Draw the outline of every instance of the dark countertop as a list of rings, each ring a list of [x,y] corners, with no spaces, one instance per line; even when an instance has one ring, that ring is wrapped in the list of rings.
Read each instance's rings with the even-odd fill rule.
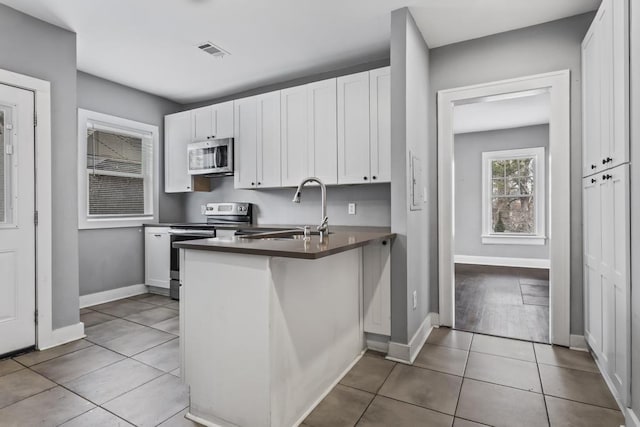
[[[316,259],[368,245],[378,241],[389,240],[395,237],[388,227],[364,227],[330,226],[330,233],[321,244],[319,236],[313,234],[310,241],[306,242],[301,239],[249,239],[236,236],[193,240],[177,242],[172,245],[177,248],[203,250],[254,255],[282,257],[305,259]],[[259,228],[273,229],[277,227],[281,229],[291,229],[283,225],[273,226],[263,225]]]

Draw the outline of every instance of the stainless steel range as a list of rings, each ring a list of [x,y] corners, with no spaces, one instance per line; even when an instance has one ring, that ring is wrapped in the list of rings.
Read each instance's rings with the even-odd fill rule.
[[[246,226],[251,225],[253,221],[251,203],[233,203],[208,203],[205,208],[206,223],[194,223],[178,224],[172,225],[169,232],[171,245],[170,276],[170,296],[174,299],[179,299],[180,276],[179,255],[179,249],[173,247],[174,242],[207,238],[213,238],[222,233],[222,229],[231,229],[230,234],[235,233],[236,229]]]

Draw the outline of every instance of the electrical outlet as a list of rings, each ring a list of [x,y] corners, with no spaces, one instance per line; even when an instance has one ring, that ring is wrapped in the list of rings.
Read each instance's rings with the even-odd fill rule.
[[[414,311],[417,307],[417,291],[413,291],[413,309]]]
[[[348,214],[351,215],[355,215],[356,213],[356,203],[352,203],[354,202],[348,204]]]

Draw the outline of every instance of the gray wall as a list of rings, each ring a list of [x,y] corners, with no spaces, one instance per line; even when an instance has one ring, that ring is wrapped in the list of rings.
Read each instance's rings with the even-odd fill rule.
[[[630,6],[631,24],[631,70],[630,74],[631,96],[631,115],[630,119],[631,127],[630,139],[631,143],[631,183],[631,308],[631,401],[631,406],[636,415],[640,414],[640,293],[635,290],[636,285],[640,286],[640,190],[640,140],[640,3],[631,1]],[[630,421],[627,425],[635,425]]]
[[[78,300],[77,182],[76,102],[76,35],[0,4],[0,68],[45,80],[51,82],[52,108],[52,161],[53,229],[52,309],[52,320],[54,329],[79,322]]]
[[[442,47],[431,50],[431,65],[432,105],[435,105],[436,92],[440,90],[566,69],[571,70],[571,142],[571,196],[571,228],[571,333],[583,335],[582,251],[581,180],[581,42],[594,16],[594,12],[578,16]],[[432,138],[436,138],[436,118],[434,110],[430,115]]]
[[[211,184],[212,192],[189,193],[185,204],[186,222],[203,222],[205,217],[201,215],[200,206],[209,202],[239,201],[255,203],[254,222],[260,224],[319,224],[321,219],[321,204],[320,189],[316,187],[304,187],[300,204],[292,203],[295,188],[252,190],[235,190],[233,177],[213,178]],[[347,225],[390,226],[390,197],[389,184],[364,184],[345,186],[328,186],[327,191],[327,213],[330,225]],[[349,202],[356,202],[356,215],[349,215],[347,211]]]
[[[408,343],[428,314],[433,304],[431,288],[431,277],[436,272],[437,257],[433,244],[436,236],[435,217],[436,197],[431,197],[421,210],[410,211],[409,206],[409,191],[408,184],[410,176],[409,157],[410,152],[421,159],[424,180],[417,185],[421,189],[436,176],[436,167],[435,147],[429,143],[430,130],[428,120],[431,109],[429,105],[429,50],[408,9],[404,8],[391,12],[391,82],[392,174],[391,195],[392,229],[397,235],[392,247],[391,335],[391,340],[398,343]],[[418,306],[413,308],[413,292],[417,293]]]
[[[540,125],[516,128],[454,135],[455,186],[455,255],[463,255],[497,257],[549,259],[548,239],[544,245],[512,245],[482,244],[482,187],[483,183],[482,170],[482,153],[488,151],[544,147],[546,155],[545,162],[545,220],[548,230],[548,186],[549,166],[548,161],[549,125]]]
[[[79,251],[79,295],[84,295],[130,285],[144,283],[144,237],[141,228],[125,228],[121,229],[105,229],[83,230],[78,231]],[[82,72],[77,72],[77,103],[78,107],[159,126],[160,135],[160,166],[159,175],[160,183],[159,216],[162,222],[182,221],[184,217],[183,194],[164,194],[164,152],[163,147],[164,115],[178,111],[182,106],[165,99],[105,80]],[[78,185],[74,181],[74,189]]]

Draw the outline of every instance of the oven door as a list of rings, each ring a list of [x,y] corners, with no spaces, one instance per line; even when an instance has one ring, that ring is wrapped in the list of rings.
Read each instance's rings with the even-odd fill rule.
[[[193,143],[188,145],[188,172],[192,175],[228,174],[233,172],[233,138],[225,138],[215,140]]]

